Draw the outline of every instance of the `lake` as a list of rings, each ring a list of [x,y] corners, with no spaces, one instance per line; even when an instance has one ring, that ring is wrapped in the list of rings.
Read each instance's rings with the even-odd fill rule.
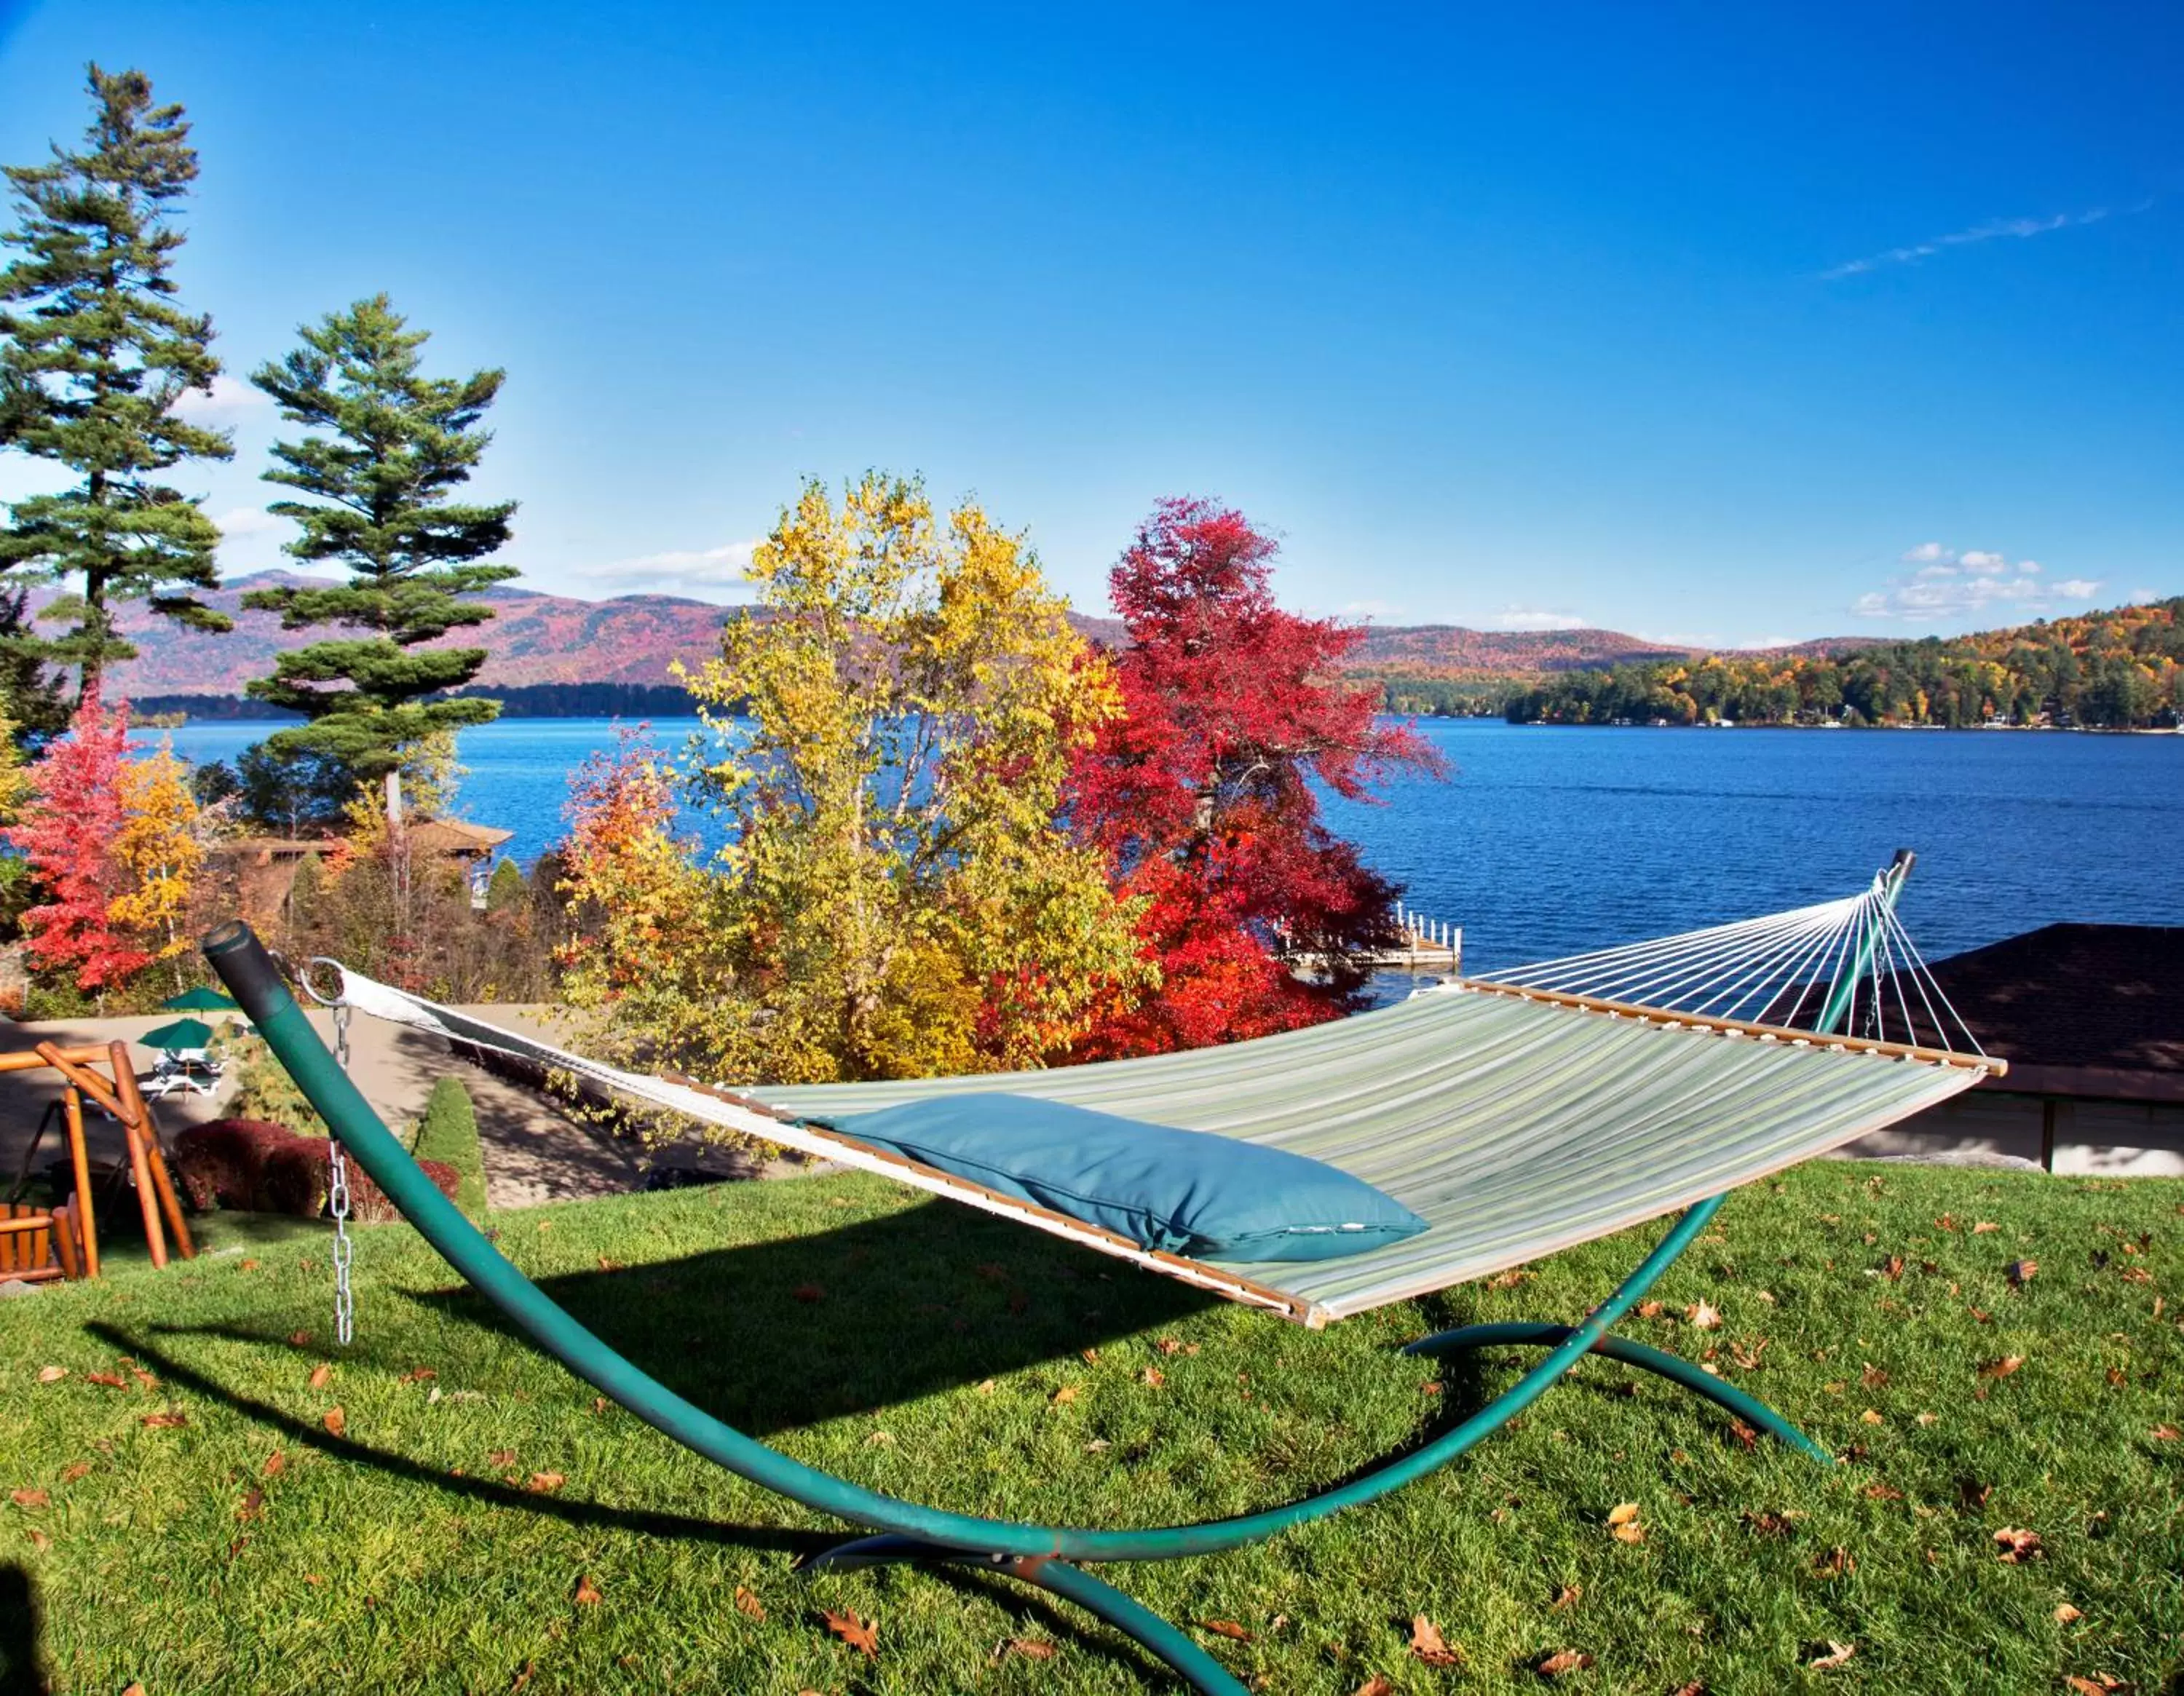
[[[1451,762],[1448,782],[1400,782],[1383,806],[1332,805],[1330,825],[1362,844],[1369,863],[1408,887],[1407,900],[1422,913],[1465,926],[1467,968],[1479,971],[1831,898],[1858,888],[1903,845],[1920,855],[1901,910],[1929,957],[1948,954],[2061,919],[2184,926],[2178,850],[2184,842],[2184,737],[1995,732],[1728,731],[1512,726],[1491,720],[1421,720],[1420,730]],[[569,774],[615,737],[612,720],[507,720],[461,734],[463,810],[471,819],[514,831],[511,853],[526,861],[560,834]],[[228,759],[269,730],[264,724],[202,723],[172,732],[176,752],[194,761]],[[675,748],[699,727],[694,720],[655,724],[658,741]]]

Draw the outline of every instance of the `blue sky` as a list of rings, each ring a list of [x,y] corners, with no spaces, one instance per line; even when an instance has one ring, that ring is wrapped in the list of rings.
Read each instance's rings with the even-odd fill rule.
[[[181,277],[238,373],[286,349],[299,321],[382,288],[434,336],[439,360],[510,370],[483,488],[522,499],[512,559],[537,587],[593,595],[655,588],[733,599],[737,564],[805,475],[916,469],[941,498],[971,492],[1033,538],[1055,580],[1089,609],[1136,520],[1163,493],[1218,495],[1284,537],[1284,598],[1323,612],[1513,629],[1580,622],[1708,642],[1958,630],[2184,589],[2184,14],[2167,6],[1362,8],[1006,8],[198,4],[0,0],[0,159],[27,161],[83,128],[82,62],[138,65],[192,111],[204,163]],[[228,528],[231,573],[276,562],[280,536],[256,480],[275,422],[233,386],[213,413],[237,430],[238,461],[189,475]],[[0,498],[32,477],[0,464]]]

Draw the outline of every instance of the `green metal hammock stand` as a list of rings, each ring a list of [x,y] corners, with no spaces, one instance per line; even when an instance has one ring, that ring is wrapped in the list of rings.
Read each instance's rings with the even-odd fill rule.
[[[842,1543],[805,1563],[811,1570],[905,1561],[948,1562],[1010,1576],[1073,1603],[1131,1638],[1206,1696],[1242,1696],[1245,1687],[1181,1630],[1083,1569],[1082,1563],[1151,1561],[1221,1553],[1376,1499],[1447,1465],[1532,1404],[1589,1352],[1668,1377],[1825,1465],[1834,1458],[1765,1404],[1674,1356],[1607,1333],[1706,1226],[1734,1184],[1791,1162],[1783,1148],[1695,1201],[1612,1296],[1578,1325],[1487,1323],[1447,1331],[1410,1344],[1409,1354],[1435,1356],[1489,1347],[1539,1345],[1550,1352],[1516,1383],[1454,1427],[1337,1487],[1279,1508],[1202,1523],[1139,1529],[1053,1527],[995,1520],[911,1504],[794,1461],[733,1428],[646,1374],[570,1315],[510,1263],[426,1178],[329,1054],[249,926],[234,921],[208,936],[203,948],[218,974],[334,1135],[431,1245],[536,1343],[605,1395],[677,1442],[756,1484],[877,1534]],[[1909,863],[1901,855],[1836,943],[1825,976],[1798,976],[1791,1004],[1825,989],[1817,1014],[1802,1031],[1688,1015],[1670,1017],[1618,1002],[1485,986],[1534,1005],[1535,1016],[1646,1022],[1745,1037],[1786,1049],[1862,1053],[1868,1070],[1877,1055],[1951,1076],[1880,1113],[1862,1105],[1849,1136],[1960,1088],[2000,1064],[1879,1041],[1813,1042],[1853,1021],[1863,983],[1869,1020],[1885,987],[1878,958],[1891,949],[1893,900]],[[1309,1324],[1389,1298],[1375,1290],[1338,1304],[1286,1298],[1246,1276],[1136,1250],[1015,1208],[1025,1221],[1242,1299],[1255,1298]],[[515,1046],[521,1039],[421,1002],[414,1021],[463,1039]],[[877,1161],[866,1151],[861,1165],[945,1193],[958,1193],[938,1175]],[[1605,1215],[1568,1238],[1580,1241],[1628,1222]],[[344,976],[344,1000],[370,981]]]

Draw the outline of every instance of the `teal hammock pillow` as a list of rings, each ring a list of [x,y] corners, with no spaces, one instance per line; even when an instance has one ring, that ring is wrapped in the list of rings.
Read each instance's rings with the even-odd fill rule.
[[[932,1098],[822,1121],[844,1135],[1128,1237],[1143,1247],[1198,1258],[1243,1261],[1323,1260],[1365,1252],[1422,1232],[1429,1223],[1375,1187],[1324,1163],[1285,1151],[1023,1096],[976,1093]]]

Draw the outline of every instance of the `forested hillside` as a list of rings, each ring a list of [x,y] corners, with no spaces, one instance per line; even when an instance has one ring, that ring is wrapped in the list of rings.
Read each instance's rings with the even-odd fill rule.
[[[1719,655],[1562,673],[1511,695],[1504,711],[1512,722],[1819,724],[1966,726],[1990,723],[2121,729],[2176,725],[2184,681],[2184,597],[2151,603],[1970,635],[1879,645],[1832,657]]]

